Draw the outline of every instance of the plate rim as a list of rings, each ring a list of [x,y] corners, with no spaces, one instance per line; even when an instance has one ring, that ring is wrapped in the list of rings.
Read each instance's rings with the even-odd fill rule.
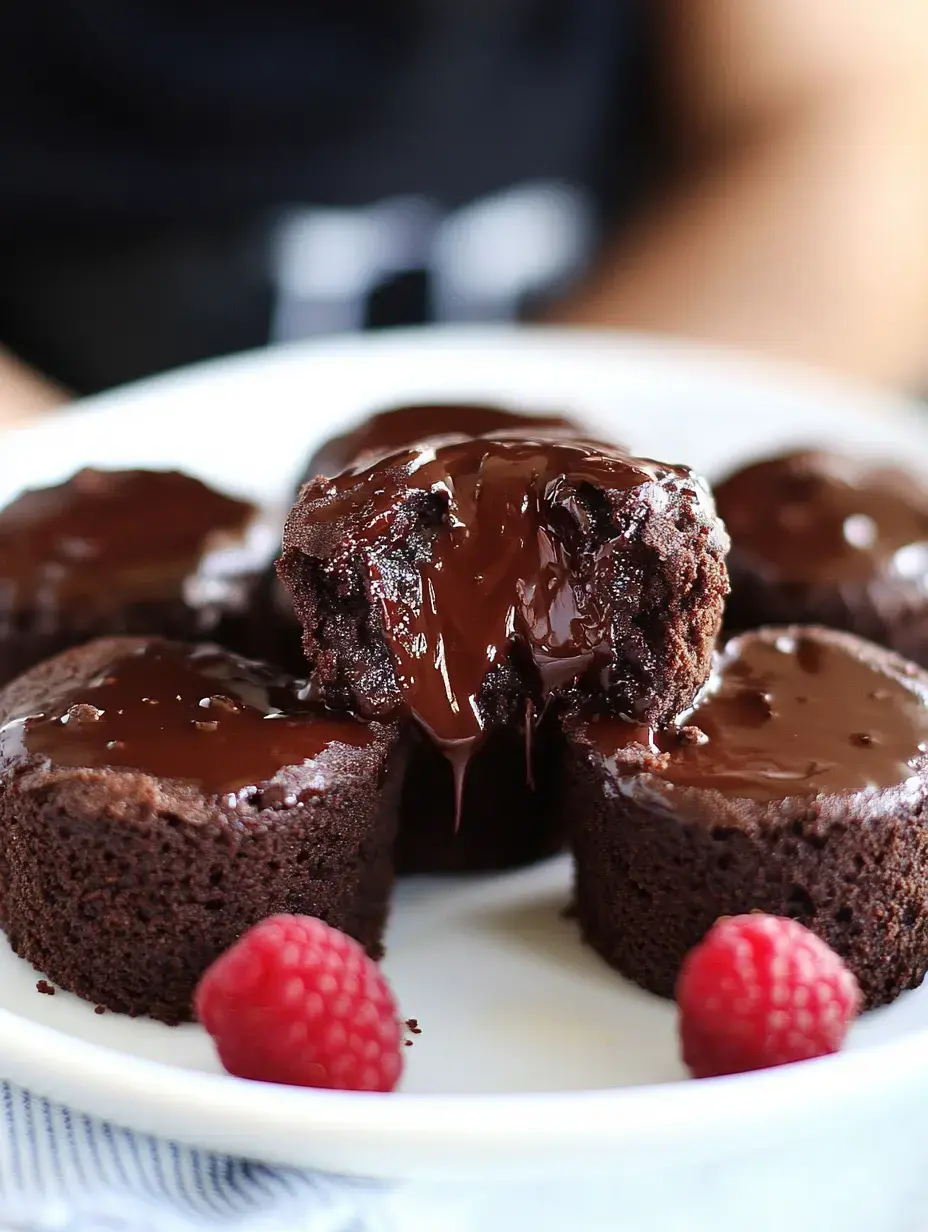
[[[427,350],[460,354],[498,348],[523,351],[527,359],[539,353],[559,352],[612,366],[666,361],[670,371],[699,370],[702,375],[746,388],[754,382],[769,389],[777,387],[798,397],[821,399],[826,411],[854,405],[857,410],[914,422],[920,435],[925,435],[921,405],[914,397],[814,365],[676,336],[632,331],[559,326],[502,324],[418,326],[281,343],[220,356],[135,380],[77,400],[31,421],[13,423],[3,435],[20,439],[57,430],[55,425],[113,414],[124,402],[154,403],[176,392],[229,380],[266,368],[302,367],[307,362],[343,361],[359,357],[367,363],[394,352]]]
[[[0,1074],[45,1096],[153,1133],[162,1133],[169,1114],[179,1117],[170,1137],[219,1149],[234,1149],[235,1121],[249,1120],[249,1139],[262,1138],[261,1158],[287,1164],[327,1155],[313,1140],[325,1137],[365,1145],[364,1158],[389,1134],[393,1155],[441,1137],[447,1150],[466,1142],[463,1168],[445,1160],[449,1172],[471,1174],[503,1155],[508,1170],[516,1159],[533,1172],[569,1141],[571,1152],[585,1150],[601,1160],[603,1149],[668,1147],[673,1139],[691,1140],[694,1127],[706,1135],[763,1119],[768,1128],[787,1126],[799,1103],[827,1100],[831,1109],[865,1102],[871,1092],[928,1081],[928,1027],[911,1031],[901,1039],[870,1044],[835,1056],[773,1071],[728,1078],[577,1091],[494,1094],[393,1094],[389,1096],[280,1087],[182,1068],[125,1053],[0,1009]],[[679,374],[695,370],[750,390],[753,385],[791,390],[791,396],[821,400],[823,413],[874,413],[895,418],[897,430],[915,423],[918,405],[913,400],[799,365],[683,341],[640,334],[520,326],[466,327],[417,328],[294,343],[220,358],[138,381],[75,403],[65,414],[8,429],[18,440],[41,439],[65,422],[78,431],[82,423],[119,412],[128,403],[155,405],[182,388],[189,392],[271,367],[310,365],[324,356],[341,363],[361,354],[371,363],[386,352],[447,351],[459,356],[492,347],[533,355],[562,353],[610,366],[663,361]],[[363,1168],[361,1175],[394,1178],[406,1172]],[[289,1138],[293,1149],[274,1150],[273,1142]],[[928,435],[920,423],[915,433],[925,439],[928,457]],[[133,1112],[110,1115],[106,1109],[130,1108]],[[433,1158],[427,1175],[436,1175]]]
[[[206,1149],[242,1151],[241,1120],[247,1120],[246,1140],[263,1142],[260,1157],[268,1163],[327,1167],[342,1174],[376,1179],[473,1175],[502,1161],[506,1172],[541,1172],[564,1148],[590,1155],[591,1168],[621,1147],[627,1151],[672,1150],[675,1143],[691,1141],[694,1127],[702,1137],[728,1139],[734,1130],[759,1123],[774,1138],[794,1126],[797,1107],[826,1107],[832,1117],[879,1096],[884,1101],[903,1080],[912,1087],[928,1075],[928,1029],[913,1031],[902,1040],[888,1041],[793,1065],[737,1076],[580,1091],[476,1094],[427,1094],[334,1092],[281,1086],[186,1069],[120,1052],[25,1019],[6,1009],[0,1011],[0,1052],[3,1075],[36,1093],[124,1125]],[[388,1134],[392,1154],[409,1152],[406,1168],[345,1167],[341,1146],[349,1135],[359,1161],[374,1157]],[[447,1148],[466,1146],[466,1159],[435,1162],[435,1144],[440,1138]],[[134,1103],[132,1118],[107,1113],[106,1108],[125,1107],[128,1095]],[[166,1132],[163,1113],[182,1113],[184,1119]],[[413,1152],[424,1148],[430,1153],[422,1169]],[[332,1154],[320,1140],[330,1136],[338,1148]],[[288,1139],[278,1150],[275,1139]]]

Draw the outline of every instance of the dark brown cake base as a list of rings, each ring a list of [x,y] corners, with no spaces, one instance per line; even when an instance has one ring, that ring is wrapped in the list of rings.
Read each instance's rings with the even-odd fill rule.
[[[606,795],[602,769],[578,746],[570,756],[565,809],[574,822],[572,841],[576,863],[575,912],[585,939],[621,974],[660,996],[671,997],[682,960],[719,917],[757,911],[799,919],[845,958],[858,978],[868,1007],[890,1002],[903,991],[920,985],[928,969],[928,885],[918,871],[928,859],[928,824],[922,814],[885,819],[876,827],[861,817],[786,811],[762,832],[745,828],[742,819],[718,815],[710,825],[704,815],[688,816]]]
[[[559,805],[558,755],[561,735],[555,722],[544,722],[533,737],[532,784],[528,782],[524,732],[517,730],[495,731],[469,763],[464,784],[460,823],[455,830],[453,773],[449,761],[432,745],[420,737],[412,751],[403,790],[396,853],[397,874],[489,872],[524,866],[558,853],[566,842],[564,818]]]
[[[372,725],[370,742],[361,748],[335,742],[304,766],[288,768],[251,798],[226,809],[194,785],[168,781],[132,769],[51,767],[34,759],[4,768],[0,778],[0,921],[15,951],[60,987],[120,1013],[149,1015],[171,1024],[190,1018],[192,993],[203,970],[247,928],[269,915],[284,912],[314,915],[357,938],[373,956],[378,956],[393,882],[393,847],[405,749],[396,725]],[[0,725],[49,692],[49,679],[68,660],[82,655],[81,673],[92,673],[94,658],[105,664],[112,642],[100,641],[41,666],[0,693]]]

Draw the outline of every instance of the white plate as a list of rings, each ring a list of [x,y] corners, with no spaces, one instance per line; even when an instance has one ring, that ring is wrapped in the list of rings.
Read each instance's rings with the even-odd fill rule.
[[[624,982],[581,945],[574,926],[559,916],[568,893],[569,867],[562,859],[521,873],[451,883],[422,881],[403,886],[391,926],[387,967],[406,1015],[419,1018],[423,1032],[408,1051],[403,1093],[389,1097],[316,1092],[245,1083],[221,1074],[202,1032],[104,1014],[66,994],[38,996],[35,973],[3,947],[0,951],[0,1075],[129,1126],[276,1161],[385,1178],[552,1174],[552,1170],[610,1171],[630,1198],[686,1178],[693,1197],[717,1181],[722,1161],[737,1176],[750,1146],[789,1153],[795,1169],[825,1142],[867,1146],[870,1173],[887,1178],[906,1156],[906,1144],[880,1127],[910,1116],[915,1140],[928,1126],[928,996],[916,992],[860,1022],[845,1056],[773,1073],[708,1083],[685,1082],[677,1060],[672,1007]],[[928,464],[928,439],[906,404],[810,375],[643,340],[498,330],[403,333],[248,355],[122,389],[71,413],[2,439],[0,501],[19,488],[61,478],[83,464],[177,466],[261,500],[281,500],[312,444],[374,406],[421,398],[488,398],[583,412],[595,427],[654,457],[691,463],[713,475],[739,459],[799,441],[836,442]]]

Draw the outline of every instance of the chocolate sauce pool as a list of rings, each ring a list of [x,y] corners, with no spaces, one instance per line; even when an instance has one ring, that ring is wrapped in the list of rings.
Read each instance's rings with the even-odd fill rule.
[[[361,748],[373,741],[371,730],[353,719],[310,708],[300,700],[296,681],[214,647],[155,641],[139,651],[118,655],[91,680],[79,683],[42,703],[41,712],[12,719],[0,729],[0,770],[27,755],[60,767],[89,768],[124,767],[163,778],[193,782],[210,794],[238,793],[267,782],[283,769],[313,759],[335,742]]]
[[[660,732],[607,719],[593,719],[586,728],[588,739],[603,756],[612,757],[638,741],[664,757],[647,768],[655,778],[683,787],[717,790],[727,795],[767,802],[804,794],[837,794],[898,786],[913,776],[928,747],[928,708],[922,693],[835,641],[785,633],[771,640],[749,633],[733,639],[719,657],[703,698],[684,718],[685,728]]]

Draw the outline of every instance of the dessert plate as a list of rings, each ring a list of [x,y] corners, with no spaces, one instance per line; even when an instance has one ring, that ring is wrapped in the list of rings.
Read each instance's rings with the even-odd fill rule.
[[[913,1153],[928,1126],[928,991],[912,993],[857,1024],[845,1055],[776,1072],[703,1083],[686,1082],[677,1058],[673,1007],[627,984],[584,947],[563,912],[569,896],[570,864],[563,858],[516,874],[453,881],[417,880],[400,887],[385,962],[406,1016],[419,1020],[401,1093],[389,1097],[288,1089],[239,1081],[221,1073],[203,1032],[103,1014],[65,993],[38,995],[36,974],[0,941],[0,1077],[134,1128],[277,1162],[381,1178],[549,1177],[574,1173],[609,1174],[630,1228],[640,1226],[632,1208],[653,1213],[674,1186],[712,1207],[710,1189],[771,1184],[779,1200],[809,1179],[813,1150],[818,1183],[831,1172],[882,1194],[917,1175]],[[928,437],[912,405],[812,374],[645,339],[505,329],[416,331],[284,348],[221,361],[121,389],[2,439],[0,503],[22,488],[61,479],[82,465],[176,467],[280,508],[312,445],[372,409],[407,400],[486,399],[580,413],[596,432],[666,461],[684,461],[713,476],[752,456],[797,443],[836,444],[928,466]],[[848,1207],[855,1220],[868,1210],[862,1190]],[[756,1170],[761,1147],[768,1172]]]

